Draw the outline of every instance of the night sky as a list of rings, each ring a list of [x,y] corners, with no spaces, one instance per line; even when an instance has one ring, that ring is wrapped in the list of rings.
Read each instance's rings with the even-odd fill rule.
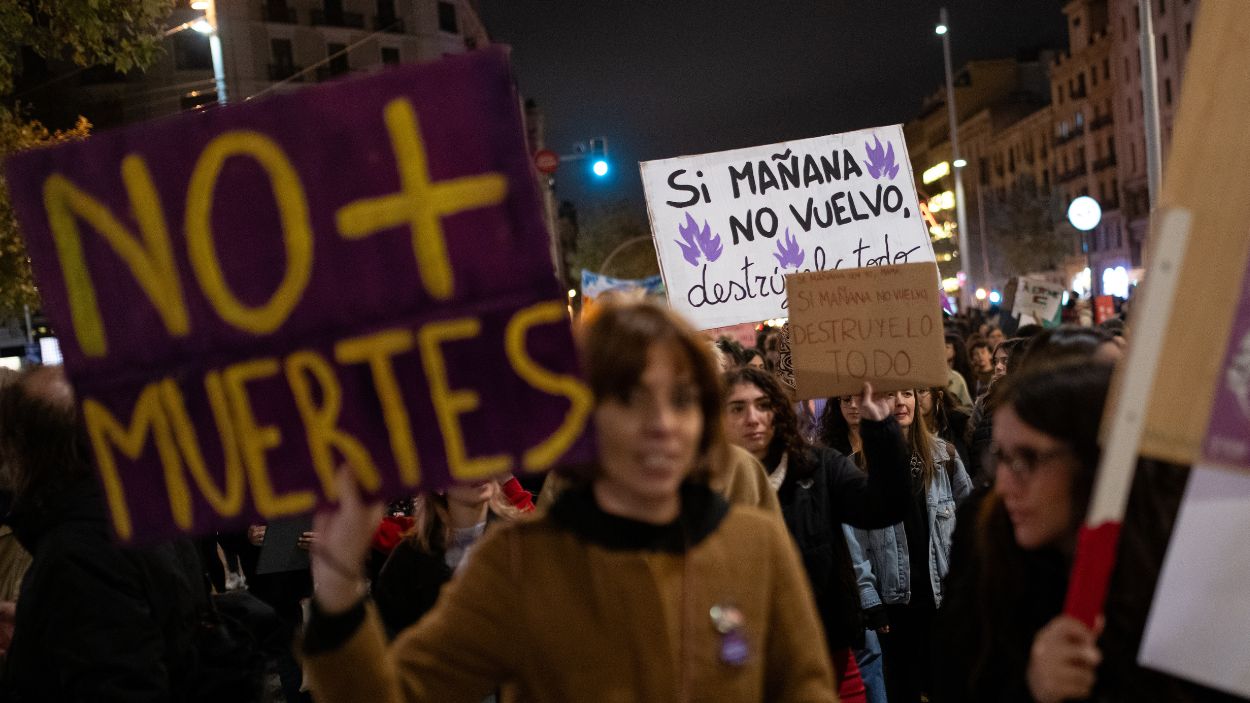
[[[607,137],[614,167],[607,179],[595,179],[584,162],[561,165],[556,197],[573,200],[582,211],[602,202],[625,198],[642,207],[643,197],[637,161],[738,148],[907,121],[918,113],[923,98],[940,87],[943,80],[941,39],[932,32],[943,0],[480,0],[481,18],[495,42],[510,44],[520,90],[546,112],[548,147],[562,154],[571,153],[574,142],[600,136]],[[1067,47],[1061,0],[948,0],[955,67],[968,59],[1010,57],[1031,46]]]

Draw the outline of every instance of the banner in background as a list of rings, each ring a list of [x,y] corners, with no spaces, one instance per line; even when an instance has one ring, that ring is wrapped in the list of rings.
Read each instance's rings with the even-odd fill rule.
[[[593,272],[583,269],[581,273],[581,294],[588,299],[594,299],[609,291],[616,291],[624,294],[637,292],[640,296],[662,296],[664,292],[662,276],[656,275],[641,279],[620,279]]]
[[[701,329],[786,317],[786,276],[792,273],[935,261],[932,244],[921,214],[901,126],[891,126],[736,150],[641,163],[641,170],[653,234],[671,306]]]
[[[1027,315],[1046,327],[1055,327],[1060,324],[1062,299],[1065,291],[1063,286],[1040,280],[1021,277],[1018,281],[1012,311],[1013,316]]]
[[[1101,295],[1094,298],[1094,323],[1099,324],[1114,317],[1116,313],[1114,299],[1111,295]]]

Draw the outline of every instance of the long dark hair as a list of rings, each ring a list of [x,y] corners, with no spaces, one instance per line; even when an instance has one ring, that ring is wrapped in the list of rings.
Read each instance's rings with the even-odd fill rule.
[[[1099,458],[1098,433],[1112,371],[1111,367],[1082,358],[1040,364],[1005,378],[998,399],[1000,409],[1010,407],[1026,425],[1067,443],[1079,467],[1072,478],[1071,535],[1075,534],[1085,515]],[[995,494],[990,494],[978,514],[976,548],[979,552],[978,593],[974,600],[981,629],[972,675],[975,679],[987,674],[985,670],[996,651],[1018,649],[1019,643],[1033,637],[1018,616],[1019,598],[1027,591],[1034,556],[1016,543],[1011,523],[1001,499]]]
[[[954,350],[954,357],[951,363],[951,367],[963,377],[968,382],[972,377],[970,364],[968,358],[968,353],[964,338],[956,332],[948,330],[945,334],[945,343],[953,346]]]
[[[773,438],[768,448],[763,464],[770,471],[776,467],[784,453],[789,453],[791,465],[802,461],[810,446],[799,430],[797,416],[787,394],[772,374],[756,367],[738,367],[723,373],[723,383],[727,393],[740,384],[753,385],[765,394],[773,412]]]
[[[820,443],[845,455],[851,455],[854,451],[851,438],[852,430],[841,410],[842,397],[836,396],[827,400],[818,421],[818,430],[817,437]]]
[[[1064,359],[1089,359],[1103,344],[1114,343],[1114,337],[1104,329],[1093,327],[1083,327],[1073,324],[1066,324],[1059,327],[1045,330],[1027,341],[1023,349],[1015,348],[1011,358],[1012,370],[1027,368],[1037,364],[1052,363]]]
[[[930,486],[936,473],[934,459],[934,445],[939,441],[920,408],[919,389],[914,389],[913,394],[913,402],[912,423],[909,428],[904,428],[905,438],[912,461],[920,461],[920,477],[926,489]]]
[[[930,430],[941,438],[951,429],[950,420],[950,415],[955,412],[957,407],[951,394],[947,392],[945,386],[927,388],[932,400],[932,419],[925,417]],[[919,400],[916,407],[919,411]]]

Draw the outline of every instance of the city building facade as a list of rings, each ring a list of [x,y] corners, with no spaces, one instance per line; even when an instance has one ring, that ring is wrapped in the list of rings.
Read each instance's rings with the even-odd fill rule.
[[[390,64],[423,62],[464,51],[485,37],[472,5],[466,0],[212,0],[221,47],[223,81],[229,104],[272,92],[293,90],[310,83],[379,70]],[[200,21],[209,2],[179,0],[172,16],[163,54],[147,71],[121,74],[105,69],[82,70],[56,85],[51,101],[67,114],[51,116],[54,123],[83,113],[99,128],[139,122],[218,103],[219,98],[211,51],[207,25]]]
[[[1129,262],[1136,268],[1143,267],[1148,230],[1149,201],[1140,42],[1141,19],[1137,0],[1109,0],[1109,20],[1112,39],[1112,74],[1119,93],[1114,102],[1116,147],[1120,157],[1118,168],[1119,197],[1126,222]],[[1155,42],[1160,138],[1165,159],[1171,142],[1172,130],[1199,0],[1153,0],[1153,26]]]
[[[1070,45],[1062,52],[1040,52],[1035,60],[971,61],[956,74],[955,89],[961,155],[967,162],[962,175],[968,232],[970,285],[991,289],[1001,286],[1009,275],[1025,274],[1047,278],[1086,295],[1124,294],[1142,275],[1148,235],[1149,202],[1137,0],[1069,0],[1063,7]],[[954,291],[959,263],[949,128],[943,89],[925,99],[920,115],[904,127],[925,215],[932,218],[931,230],[945,286]],[[1161,140],[1166,157],[1199,0],[1153,0]],[[1027,200],[1030,192],[1037,208],[1047,207],[1056,247],[1069,252],[1050,269],[1023,271],[1004,260],[994,237],[1010,237],[1014,214],[1004,211]],[[1066,223],[1066,206],[1082,194],[1098,200],[1103,217],[1096,229],[1082,234]]]

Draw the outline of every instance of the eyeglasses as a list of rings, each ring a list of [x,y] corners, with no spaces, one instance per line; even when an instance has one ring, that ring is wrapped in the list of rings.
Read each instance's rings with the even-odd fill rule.
[[[1059,458],[1072,455],[1072,448],[1062,446],[1047,450],[1040,451],[1024,448],[1010,454],[1004,451],[997,445],[992,445],[988,451],[988,456],[993,465],[997,468],[1006,468],[1014,477],[1028,479],[1034,476],[1041,466]]]

